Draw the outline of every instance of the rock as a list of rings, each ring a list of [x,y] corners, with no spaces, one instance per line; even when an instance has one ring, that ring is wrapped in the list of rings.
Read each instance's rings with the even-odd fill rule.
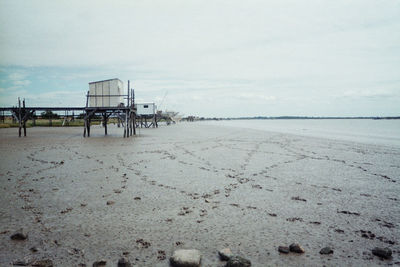
[[[282,253],[288,254],[290,250],[289,251],[289,247],[285,246],[279,246],[278,249],[279,252]]]
[[[376,248],[372,249],[372,254],[373,254],[381,258],[388,259],[390,259],[392,254],[392,252],[390,248],[384,248],[374,247]]]
[[[29,264],[29,262],[28,261],[24,259],[25,260],[17,260],[13,261],[12,265],[13,264],[15,266],[28,266]]]
[[[129,260],[125,259],[126,258],[122,258],[120,259],[119,259],[118,263],[118,267],[132,267],[132,265]]]
[[[38,248],[36,247],[32,247],[31,246],[30,251],[34,253],[38,251]]]
[[[106,204],[108,205],[112,205],[115,204],[115,201],[109,200],[109,202],[108,200]]]
[[[27,233],[22,229],[24,228],[22,228],[20,229],[14,233],[12,234],[10,238],[13,240],[26,240],[28,237]]]
[[[206,198],[205,199],[205,203],[210,203],[212,201],[210,199]]]
[[[324,255],[328,254],[332,254],[335,252],[329,247],[325,247],[321,249],[319,253]]]
[[[244,258],[240,256],[232,256],[230,258],[225,266],[226,267],[250,267],[251,265],[251,264],[250,260]]]
[[[231,248],[225,248],[223,249],[218,251],[219,256],[222,261],[228,261],[233,255],[231,250],[229,249]]]
[[[170,261],[171,265],[175,267],[199,267],[200,265],[201,259],[201,255],[200,251],[193,249],[180,249],[175,251],[170,259]]]
[[[48,259],[43,259],[45,260],[41,260],[35,261],[32,265],[32,266],[39,267],[53,267],[53,263],[52,261]]]
[[[299,244],[295,243],[294,243],[289,246],[289,250],[292,252],[299,253],[304,253],[305,251]]]
[[[106,261],[104,260],[99,260],[101,261],[97,261],[93,263],[92,267],[101,267],[106,266]]]

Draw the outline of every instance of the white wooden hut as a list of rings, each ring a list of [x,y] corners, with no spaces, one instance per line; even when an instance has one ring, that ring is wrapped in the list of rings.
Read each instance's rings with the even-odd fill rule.
[[[88,100],[89,107],[119,107],[124,105],[123,90],[123,82],[116,78],[107,80],[92,82],[89,83],[89,102]]]
[[[142,116],[142,115],[147,116],[154,116],[156,113],[156,107],[155,103],[140,103],[136,104],[135,104],[137,111],[136,110],[137,115]]]

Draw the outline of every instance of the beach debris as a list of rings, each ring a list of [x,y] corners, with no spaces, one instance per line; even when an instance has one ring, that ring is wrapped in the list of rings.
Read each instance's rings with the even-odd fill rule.
[[[147,241],[146,241],[143,239],[137,239],[136,242],[141,248],[147,248],[151,246],[151,243]]]
[[[268,213],[269,216],[276,217],[277,215],[278,214],[272,213]]]
[[[377,236],[379,237],[375,237],[382,242],[392,245],[396,244],[396,242],[392,240],[386,239],[388,238],[381,236]]]
[[[122,192],[120,189],[114,189],[114,193],[117,193],[118,194]]]
[[[67,213],[73,210],[73,208],[66,208],[66,209],[61,211],[60,213],[63,214]]]
[[[360,213],[356,212],[352,212],[344,210],[341,211],[337,210],[337,213],[341,213],[345,214],[352,215],[360,216]]]
[[[251,261],[247,259],[240,256],[232,256],[230,258],[225,266],[228,267],[250,267],[251,265]]]
[[[293,222],[298,221],[303,222],[303,219],[298,217],[295,217],[291,218],[287,218],[286,221]]]
[[[80,206],[83,207],[87,206],[87,203],[81,203]]]
[[[158,250],[157,254],[158,252],[157,259],[160,260],[165,260],[166,258],[166,252],[163,250]]]
[[[102,267],[106,266],[107,262],[104,260],[99,260],[101,261],[97,261],[93,263],[92,267]]]
[[[171,265],[175,267],[199,267],[201,262],[201,254],[199,250],[193,249],[178,249],[180,250],[175,250],[170,260]]]
[[[134,197],[134,200],[141,200],[141,197]]]
[[[233,255],[233,254],[230,248],[225,248],[220,250],[219,249],[218,254],[219,256],[222,261],[228,261]]]
[[[164,250],[158,250],[157,253],[157,259],[161,261],[165,260],[167,257],[167,255]]]
[[[279,245],[278,250],[280,253],[288,254],[290,250],[289,251],[289,247],[285,246],[280,246]]]
[[[338,233],[344,233],[344,230],[340,229],[335,229],[334,231]]]
[[[32,262],[32,266],[37,267],[52,267],[54,266],[52,260],[48,259],[42,259],[44,260],[39,260],[34,262],[33,264]]]
[[[108,205],[112,205],[115,204],[115,201],[109,200],[109,202],[108,200],[106,204]]]
[[[22,229],[24,228],[22,228],[18,230],[9,237],[13,240],[26,240],[28,237],[27,233]]]
[[[375,234],[370,231],[362,230],[358,231],[355,232],[359,232],[361,233],[361,237],[368,239],[369,239],[373,240],[376,236]]]
[[[307,200],[303,198],[301,198],[298,196],[290,198],[293,200],[306,202]]]
[[[132,267],[132,265],[129,260],[128,260],[125,258],[120,258],[118,261],[118,265],[116,266],[121,267]]]
[[[319,225],[322,223],[318,221],[310,221],[309,223],[312,224]]]
[[[212,201],[208,198],[203,199],[205,200],[205,203],[210,203]]]
[[[289,246],[289,250],[292,252],[299,253],[304,253],[305,251],[299,244],[295,243],[294,243]]]
[[[37,252],[38,252],[38,248],[36,247],[31,247],[29,250],[34,253]]]
[[[392,255],[392,250],[389,248],[384,248],[374,247],[376,248],[372,249],[372,254],[384,259],[390,259]]]
[[[22,260],[17,260],[13,261],[12,265],[17,266],[28,266],[30,264],[28,260],[24,259]]]
[[[334,252],[332,248],[328,247],[325,247],[321,249],[319,253],[324,255],[333,254]]]

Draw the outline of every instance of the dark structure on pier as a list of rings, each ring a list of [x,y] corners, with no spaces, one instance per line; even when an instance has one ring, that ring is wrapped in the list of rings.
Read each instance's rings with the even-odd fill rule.
[[[35,113],[38,111],[52,111],[65,111],[65,115],[72,111],[71,118],[75,117],[75,110],[79,113],[83,112],[84,126],[83,137],[90,137],[90,128],[93,119],[100,116],[105,130],[105,135],[107,135],[107,123],[110,117],[116,118],[120,124],[122,124],[124,131],[123,136],[128,137],[136,134],[136,113],[134,101],[134,90],[130,88],[128,80],[128,85],[127,94],[123,94],[122,82],[118,79],[111,79],[102,81],[89,83],[90,90],[87,92],[86,107],[27,107],[24,100],[18,99],[18,106],[16,107],[0,108],[1,109],[3,121],[5,116],[4,112],[10,112],[13,119],[18,123],[19,133],[19,137],[21,137],[23,128],[24,136],[26,136],[26,124],[29,119],[32,119],[35,123]]]

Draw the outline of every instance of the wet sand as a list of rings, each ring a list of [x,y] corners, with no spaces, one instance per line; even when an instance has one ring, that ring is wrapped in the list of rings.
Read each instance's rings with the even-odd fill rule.
[[[362,266],[399,264],[400,260],[400,148],[227,127],[209,126],[196,123],[182,123],[155,129],[140,129],[140,136],[128,139],[121,138],[122,130],[115,127],[109,127],[110,136],[103,136],[103,131],[98,125],[93,129],[91,138],[82,138],[82,128],[29,128],[27,138],[17,138],[17,129],[0,129],[0,234],[0,266],[8,266],[15,260],[51,259],[56,266],[78,266],[81,262],[91,266],[94,261],[104,259],[113,267],[123,254],[137,266],[169,266],[168,259],[176,248],[197,248],[203,253],[202,266],[225,266],[218,258],[217,250],[227,247],[251,260],[253,266]],[[301,255],[278,253],[277,247],[299,242],[307,252]],[[393,259],[384,261],[371,254],[371,248],[378,247],[390,247],[393,251]],[[22,226],[29,233],[26,241],[12,241],[9,235]],[[333,255],[320,255],[319,250],[328,245],[334,249]],[[37,247],[37,252],[30,251],[30,247]]]

